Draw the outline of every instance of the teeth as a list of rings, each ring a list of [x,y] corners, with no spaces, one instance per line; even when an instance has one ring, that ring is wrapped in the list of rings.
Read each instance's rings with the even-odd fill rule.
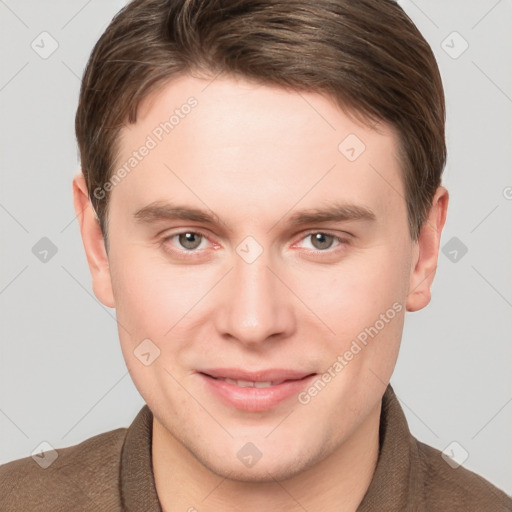
[[[236,384],[241,387],[254,387],[254,382],[242,380],[238,380],[237,382],[236,380]]]
[[[241,380],[237,380],[226,378],[221,378],[218,380],[223,380],[228,383],[242,387],[254,387],[261,388],[268,387],[279,384],[284,381],[266,381],[258,382]]]
[[[269,387],[273,385],[273,383],[271,382],[254,382],[254,387],[262,388],[265,387]]]

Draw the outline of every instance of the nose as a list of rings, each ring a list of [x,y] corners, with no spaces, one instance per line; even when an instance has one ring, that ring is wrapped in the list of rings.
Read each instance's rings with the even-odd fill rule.
[[[234,266],[220,292],[223,296],[220,302],[222,306],[215,311],[216,327],[220,335],[226,339],[231,339],[254,349],[264,346],[268,342],[289,336],[295,328],[295,318],[293,308],[293,295],[283,282],[285,276],[280,276],[278,270],[270,264],[264,253],[255,261],[249,263],[237,255],[234,256]]]

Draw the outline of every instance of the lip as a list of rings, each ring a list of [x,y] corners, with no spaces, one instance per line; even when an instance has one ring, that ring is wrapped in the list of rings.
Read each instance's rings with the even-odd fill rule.
[[[228,406],[239,410],[251,412],[261,412],[269,410],[286,400],[297,396],[318,374],[281,369],[272,369],[250,372],[239,369],[217,369],[198,370],[197,374],[210,392]],[[254,387],[243,387],[221,380],[221,378],[259,382],[285,381],[278,384],[262,388]]]
[[[300,371],[289,369],[282,369],[278,368],[270,369],[263,369],[255,371],[248,371],[243,369],[233,368],[214,368],[199,370],[199,372],[217,378],[227,378],[235,380],[242,380],[258,382],[273,381],[298,380],[312,374],[314,372]]]

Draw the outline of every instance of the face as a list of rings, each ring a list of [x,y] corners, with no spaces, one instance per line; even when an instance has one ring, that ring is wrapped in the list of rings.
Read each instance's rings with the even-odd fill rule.
[[[208,80],[186,75],[176,79],[140,104],[138,122],[123,129],[116,169],[126,167],[111,184],[108,266],[93,270],[94,290],[103,303],[116,308],[122,352],[134,383],[153,412],[156,423],[214,473],[242,480],[265,481],[270,474],[279,479],[293,476],[338,451],[376,411],[396,363],[405,311],[423,308],[419,293],[409,294],[425,277],[418,243],[410,239],[395,132],[382,123],[374,129],[355,122],[327,98],[315,93],[299,93],[229,78]]]

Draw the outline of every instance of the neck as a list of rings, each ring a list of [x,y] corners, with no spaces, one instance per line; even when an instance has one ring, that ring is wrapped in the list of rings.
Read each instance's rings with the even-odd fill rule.
[[[228,512],[240,511],[249,512],[258,512],[262,510],[280,510],[288,512],[315,510],[343,512],[355,512],[370,485],[379,455],[379,430],[381,406],[380,400],[377,406],[349,437],[327,457],[312,467],[289,479],[271,482],[247,482],[232,480],[217,475],[202,464],[153,417],[152,461],[157,492],[163,512],[190,511],[211,512],[221,510]]]

